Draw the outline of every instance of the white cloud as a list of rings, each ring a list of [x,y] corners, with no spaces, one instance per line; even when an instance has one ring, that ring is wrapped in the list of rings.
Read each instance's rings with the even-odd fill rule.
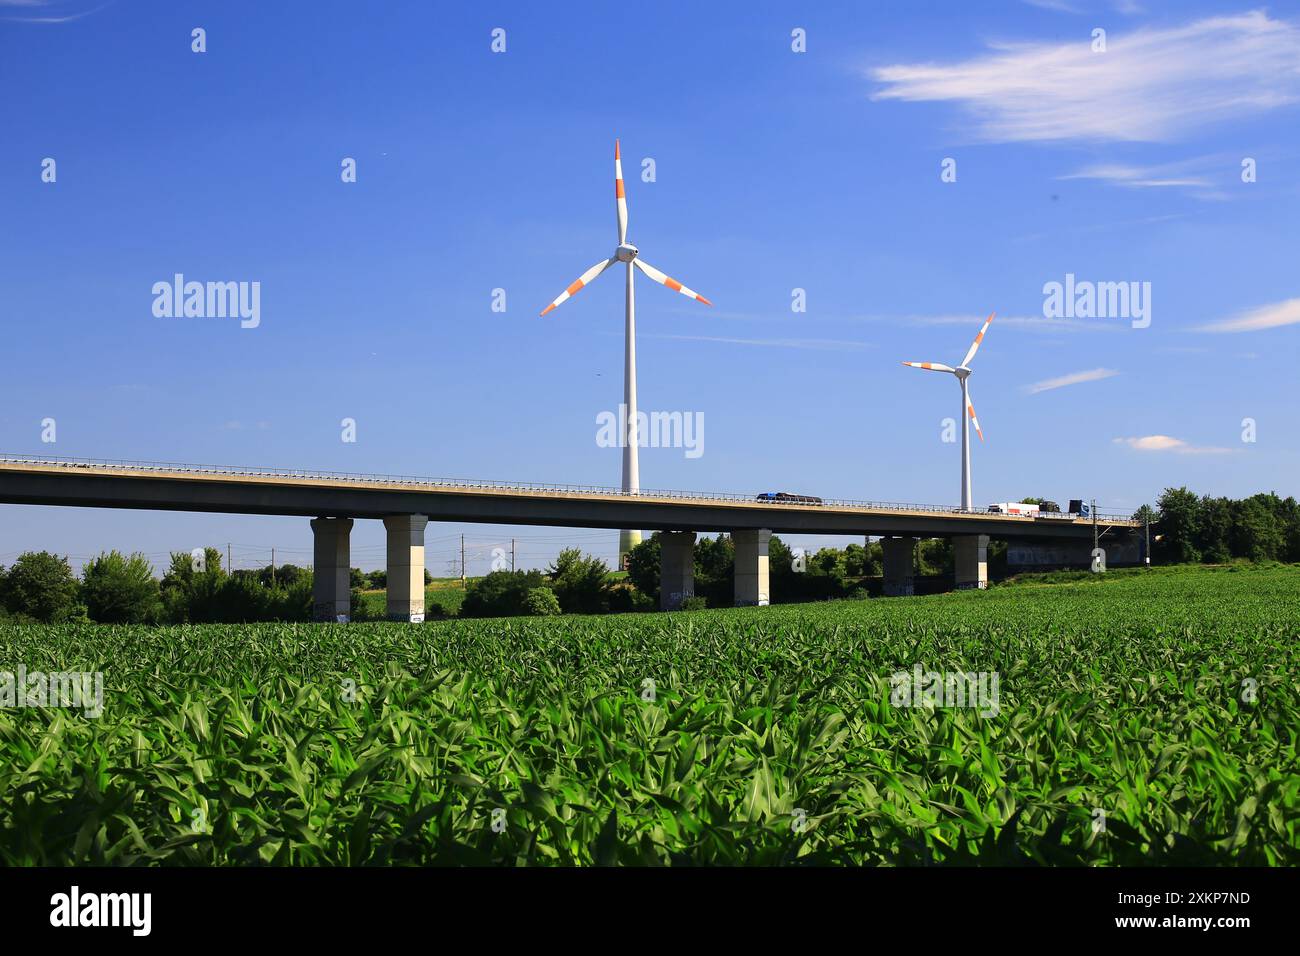
[[[1300,298],[1293,298],[1277,303],[1257,307],[1243,312],[1232,318],[1217,321],[1198,327],[1195,331],[1215,333],[1233,333],[1255,331],[1300,323]]]
[[[1204,446],[1194,446],[1183,440],[1165,435],[1151,435],[1139,437],[1115,438],[1113,443],[1124,444],[1141,452],[1174,452],[1180,454],[1230,454],[1233,449]]]
[[[1287,21],[1272,19],[1262,10],[1200,20],[1178,27],[1109,32],[1106,52],[1093,52],[1087,32],[1071,42],[991,44],[989,53],[959,62],[895,64],[874,69],[871,75],[884,86],[872,97],[879,100],[946,101],[963,104],[977,119],[979,136],[990,141],[1162,141],[1215,122],[1276,109],[1300,100],[1300,29]]]
[[[1044,380],[1024,387],[1029,394],[1035,394],[1072,385],[1102,380],[1120,374],[1117,370],[1102,368],[1097,368],[1090,370],[1077,372],[1051,379]]]

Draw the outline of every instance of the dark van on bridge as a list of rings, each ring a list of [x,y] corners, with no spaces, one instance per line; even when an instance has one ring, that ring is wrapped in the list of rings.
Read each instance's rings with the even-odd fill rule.
[[[776,493],[766,492],[758,495],[756,500],[761,501],[816,505],[824,504],[820,497],[799,495],[783,492]]]

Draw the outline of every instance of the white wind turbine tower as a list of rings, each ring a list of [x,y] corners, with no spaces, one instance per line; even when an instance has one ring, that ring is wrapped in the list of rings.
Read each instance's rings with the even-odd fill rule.
[[[708,305],[713,303],[642,260],[637,247],[627,242],[627,208],[619,142],[616,138],[615,153],[615,186],[618,244],[613,256],[598,263],[586,271],[539,314],[543,316],[566,301],[616,262],[626,263],[626,295],[624,403],[627,417],[626,432],[623,436],[622,491],[639,492],[635,343],[634,270],[639,269],[654,281]],[[625,555],[641,540],[640,531],[624,530],[620,532],[619,563],[621,567]]]
[[[975,355],[996,313],[991,313],[975,338],[968,352],[960,365],[956,368],[938,363],[902,362],[906,366],[954,374],[959,381],[962,393],[961,430],[961,444],[962,466],[961,492],[962,510],[973,511],[971,480],[970,450],[969,441],[969,429],[966,420],[968,414],[982,442],[983,436],[970,398],[967,380],[971,373],[969,364]]]

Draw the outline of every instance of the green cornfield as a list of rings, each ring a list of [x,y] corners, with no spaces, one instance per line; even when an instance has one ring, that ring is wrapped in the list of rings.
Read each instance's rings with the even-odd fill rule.
[[[937,596],[685,613],[398,624],[139,627],[0,627],[0,671],[101,671],[105,685],[102,716],[54,707],[0,707],[0,860],[9,865],[830,864],[1294,865],[1300,862],[1300,774],[1297,766],[1300,568],[1277,567],[1147,571]],[[999,707],[901,706],[891,700],[891,675],[915,669],[997,674]]]

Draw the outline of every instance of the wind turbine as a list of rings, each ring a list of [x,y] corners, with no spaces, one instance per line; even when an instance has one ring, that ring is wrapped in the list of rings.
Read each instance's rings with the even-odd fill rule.
[[[961,435],[962,479],[961,489],[962,509],[966,511],[973,511],[971,483],[971,474],[969,436],[969,429],[966,420],[968,414],[982,442],[983,436],[970,398],[967,380],[972,371],[969,366],[979,347],[996,313],[991,313],[973,342],[961,364],[955,368],[939,363],[902,362],[907,366],[929,370],[950,373],[957,377],[960,384],[962,395],[962,409],[961,413],[962,429]]]
[[[637,268],[655,282],[708,305],[713,303],[642,260],[638,248],[627,242],[627,208],[619,142],[616,138],[615,151],[615,189],[618,244],[613,255],[588,269],[539,314],[544,316],[574,295],[616,262],[626,263],[625,377],[624,388],[624,403],[627,417],[626,432],[623,436],[622,487],[623,492],[639,492],[639,474],[636,383],[634,273]],[[626,554],[641,541],[640,531],[624,530],[620,532],[619,557],[620,568]]]

